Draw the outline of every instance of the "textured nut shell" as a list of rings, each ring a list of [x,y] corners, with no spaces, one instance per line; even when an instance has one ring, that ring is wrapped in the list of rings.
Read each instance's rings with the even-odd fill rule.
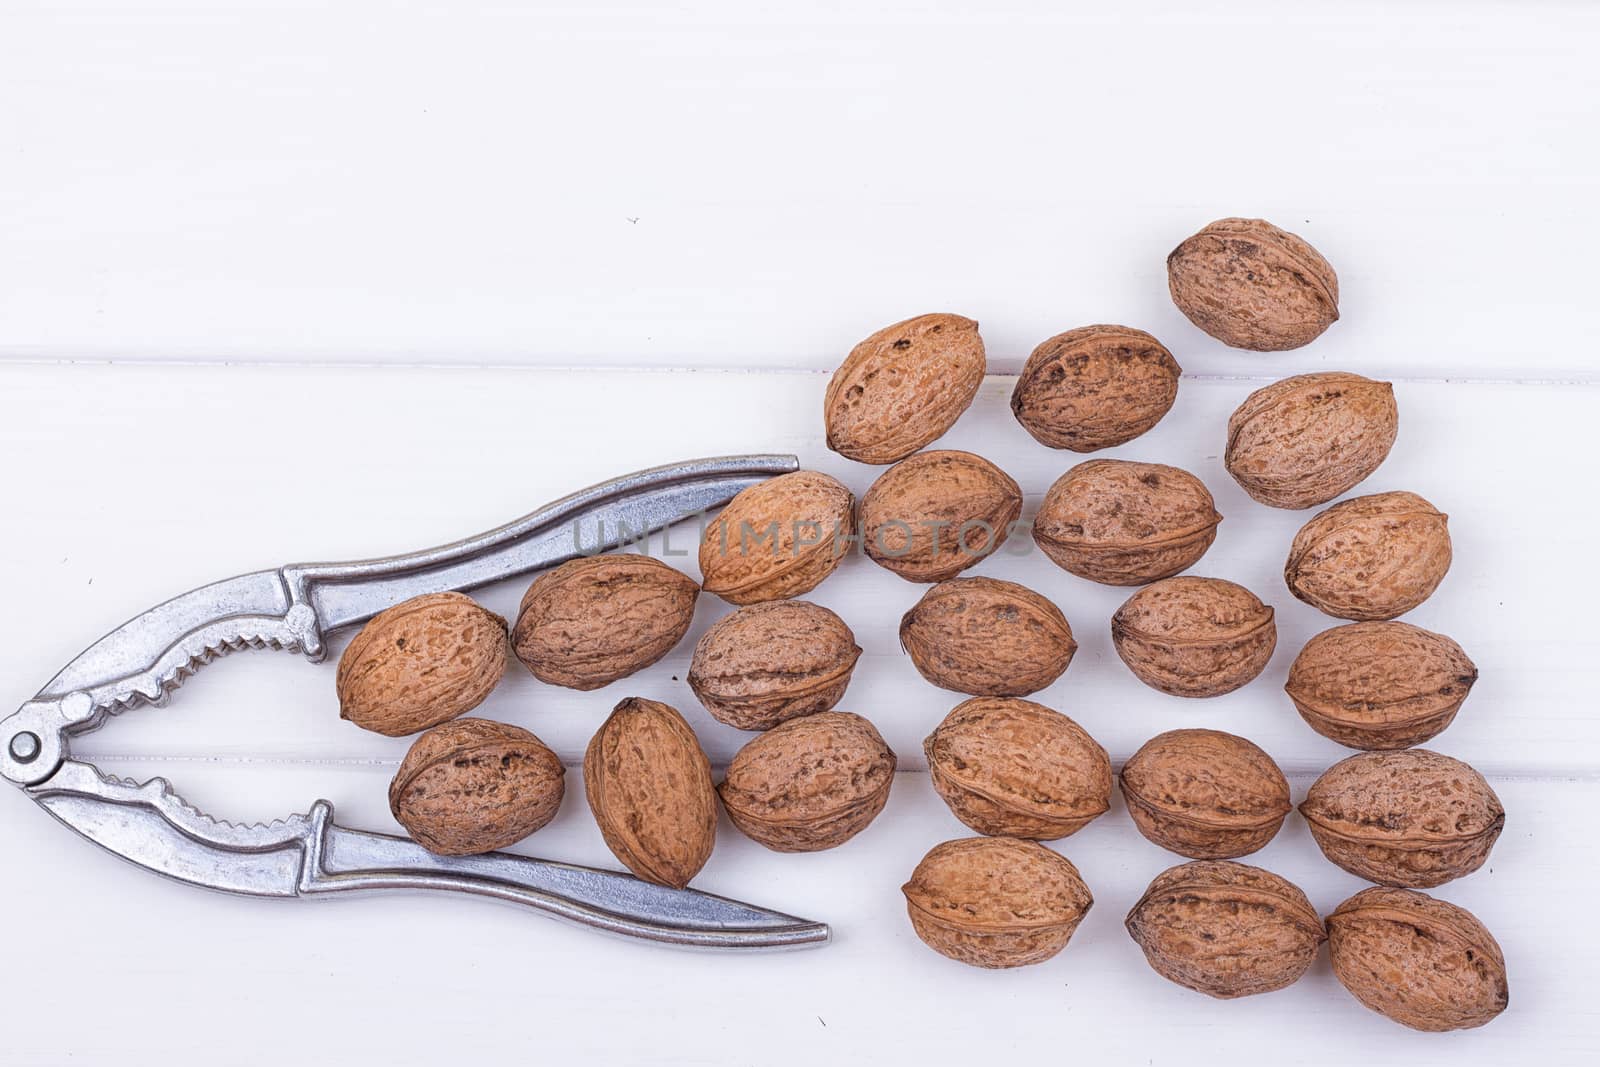
[[[1350,873],[1383,885],[1421,888],[1434,887],[1477,870],[1485,862],[1504,825],[1504,809],[1496,793],[1482,775],[1461,761],[1422,748],[1391,752],[1369,752],[1347,758],[1329,769],[1312,785],[1299,808],[1324,856]]]
[[[342,654],[336,674],[336,686],[342,717],[365,729],[391,736],[410,734],[458,717],[482,703],[502,677],[507,665],[506,622],[460,593],[449,592],[416,597],[377,614],[353,639]]]
[[[951,314],[927,314],[884,328],[857,344],[830,380],[824,399],[827,447],[849,458],[868,464],[888,464],[906,458],[944,434],[971,404],[983,380],[987,361],[976,321]]]
[[[985,968],[1008,968],[1041,962],[1059,953],[1093,904],[1093,898],[1074,865],[1063,856],[1035,842],[1003,837],[981,837],[949,841],[935,847],[924,857],[902,889],[915,932],[929,947],[954,960]]]
[[[1077,647],[1069,624],[1059,609],[1043,596],[1015,583],[985,578],[956,578],[935,585],[903,616],[899,630],[900,642],[923,677],[936,686],[962,693],[986,696],[1023,696],[1048,686],[1066,670]]]
[[[986,835],[1055,840],[1072,834],[1109,809],[1112,786],[1111,762],[1105,750],[1071,718],[1039,704],[1014,697],[977,697],[958,704],[923,743],[933,785],[957,817],[973,830]]]
[[[1508,1006],[1508,984],[1503,951],[1485,926],[1468,910],[1419,892],[1401,889],[1374,888],[1361,891],[1339,905],[1327,920],[1332,968],[1340,983],[1366,1007],[1415,1030],[1436,1032],[1484,1026]]]
[[[1182,369],[1172,355],[1156,338],[1141,330],[1115,325],[1095,325],[1063,332],[1038,345],[1026,362],[1011,395],[1011,408],[1018,421],[1039,443],[1083,453],[1124,444],[1151,429],[1170,409],[1176,397]]]
[[[738,605],[795,597],[813,589],[840,565],[855,529],[855,499],[848,489],[830,476],[810,471],[796,471],[742,490],[708,526],[698,552],[704,590]],[[760,539],[775,522],[777,527],[775,538]]]
[[[540,681],[583,691],[599,688],[657,662],[682,640],[692,622],[699,587],[692,579],[662,562],[642,555],[622,554],[572,560],[537,578],[525,592],[511,637],[516,655]]]
[[[809,602],[796,600],[765,603],[742,608],[714,624],[701,638],[695,649],[686,680],[705,708],[719,721],[743,730],[765,730],[789,719],[828,710],[841,700],[861,652],[849,627],[831,610]]]
[[[1154,970],[1175,983],[1223,1000],[1279,990],[1299,980],[1309,970],[1326,935],[1318,914],[1305,894],[1289,881],[1261,868],[1225,861],[1198,861],[1172,867],[1156,877],[1126,918],[1125,926]]]
[[[1310,519],[1294,537],[1285,567],[1285,581],[1294,596],[1332,616],[1361,621],[1388,620],[1423,603],[1439,585],[1451,565],[1452,551],[1446,516],[1421,497],[1410,492],[1390,492],[1354,498],[1331,507]]]
[[[1152,843],[1194,859],[1229,859],[1258,851],[1277,834],[1292,806],[1286,776],[1266,752],[1244,738],[1211,729],[1183,729],[1163,733],[1145,743],[1124,765],[1120,784],[1130,814],[1138,830]]]
[[[870,722],[856,714],[828,711],[788,721],[748,742],[734,757],[718,790],[733,825],[758,843],[779,852],[813,852],[839,846],[860,832],[882,811],[894,779],[896,757]]]
[[[940,450],[919,453],[890,467],[871,486],[861,501],[860,516],[864,550],[873,561],[911,582],[935,582],[949,578],[974,565],[997,549],[1005,540],[1022,507],[1022,493],[1017,483],[991,462],[969,452]]]
[[[1212,496],[1200,480],[1186,471],[1165,465],[1106,459],[1084,461],[1066,472],[1048,489],[1033,523],[1033,538],[1046,555],[1063,569],[1090,580],[1111,585],[1136,585],[1171,576],[1192,566],[1212,544],[1222,517],[1216,510]]]
[[[564,768],[559,758],[532,733],[518,727],[482,719],[462,719],[434,727],[418,737],[405,756],[389,788],[390,811],[417,843],[439,855],[471,855],[500,849],[521,840],[548,823],[557,812],[564,796]]]
[[[1456,641],[1405,622],[1356,622],[1333,628],[1313,637],[1291,665],[1285,689],[1306,722],[1320,734],[1347,746],[1368,750],[1405,748],[1429,740],[1450,725],[1479,675],[1476,667]]]
[[[1301,510],[1339,497],[1371,474],[1387,457],[1397,436],[1398,414],[1391,384],[1348,373],[1332,372],[1293,376],[1253,392],[1229,418],[1224,466],[1238,483],[1254,500],[1275,507]]]
[[[1214,578],[1174,577],[1152,584],[1129,598],[1113,616],[1111,630],[1118,657],[1147,685],[1175,696],[1206,698],[1238,689],[1259,675],[1270,659],[1277,640],[1273,609],[1237,584]]]
[[[607,846],[619,860],[641,879],[677,888],[684,887],[707,862],[714,846],[717,819],[715,791],[708,760],[687,722],[671,706],[637,697],[621,701],[591,740],[584,759],[585,795]]]
[[[1259,351],[1277,351],[1301,347],[1322,334],[1338,317],[1338,280],[1333,268],[1311,245],[1295,235],[1259,219],[1227,218],[1212,223],[1179,245],[1167,258],[1169,290],[1176,306],[1200,329],[1229,346]]]

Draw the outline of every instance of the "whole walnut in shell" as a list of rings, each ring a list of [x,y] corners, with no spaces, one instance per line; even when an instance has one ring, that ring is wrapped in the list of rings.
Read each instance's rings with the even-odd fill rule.
[[[1359,621],[1389,620],[1418,606],[1433,593],[1449,569],[1453,557],[1446,516],[1417,494],[1406,492],[1389,492],[1349,499],[1316,515],[1303,526],[1293,540],[1284,571],[1286,584],[1297,598],[1332,616]]]
[[[1073,863],[1037,842],[1005,837],[978,837],[945,842],[929,851],[902,889],[915,932],[930,948],[952,959],[978,967],[1007,968],[1039,963],[1062,951],[1094,901]]]
[[[517,657],[543,682],[583,691],[590,691],[632,674],[660,660],[682,640],[692,622],[699,586],[689,577],[659,561],[644,555],[625,554],[573,559],[536,578],[523,596],[511,638]]]
[[[979,577],[949,579],[934,586],[901,618],[899,638],[920,674],[932,684],[953,691],[985,696],[1024,696],[1054,683],[1069,665],[1077,646],[1066,618],[1056,606],[1041,595],[1014,583]]]
[[[434,854],[454,856],[484,853],[511,845],[546,825],[556,815],[564,795],[564,768],[559,758],[531,732],[514,726],[482,719],[462,719],[436,726],[419,736],[409,749],[388,789],[390,810],[412,838]]]
[[[1167,258],[1169,289],[1174,303],[1194,325],[1228,346],[1258,351],[1277,351],[1298,348],[1316,339],[1338,318],[1338,279],[1332,267],[1308,242],[1261,219],[1227,218],[1213,222],[1180,244]]]
[[[1124,765],[1120,784],[1130,815],[1141,834],[1163,848],[1194,859],[1229,859],[1253,853],[1267,844],[1279,831],[1291,808],[1289,785],[1283,773],[1267,753],[1243,737],[1208,729],[1180,729],[1161,734],[1146,742]]]
[[[896,462],[922,449],[950,429],[975,398],[986,371],[985,350],[975,321],[951,314],[927,314],[881,329],[857,345],[829,381],[824,400],[827,445],[830,449],[859,462],[882,465]]]
[[[1211,697],[1231,692],[1257,677],[1269,662],[1277,640],[1273,610],[1240,585],[1219,579],[1181,576],[1159,581],[1134,594],[1113,615],[1111,630],[1114,646],[1120,658],[1141,681],[1163,692],[1180,697]]]
[[[1109,809],[1112,786],[1111,763],[1105,750],[1072,719],[1043,705],[1012,697],[976,697],[956,706],[924,743],[932,784],[959,820],[983,835],[1055,840],[1070,835]]]
[[[622,700],[589,743],[583,762],[586,798],[607,846],[624,865],[642,880],[682,889],[707,862],[714,846],[717,821],[716,798],[709,761],[688,723],[670,705],[639,698]]]
[[[347,646],[339,662],[336,681],[341,717],[363,728],[393,737],[413,733],[460,716],[482,703],[504,675],[507,664],[506,622],[460,593],[448,592],[415,597],[375,615]]]
[[[1334,975],[1362,1005],[1412,1029],[1435,1032],[1474,1028],[1488,1023],[1509,1005],[1505,957],[1492,935],[1470,911],[1422,893],[1404,889],[1370,888],[1344,901],[1326,920]]]
[[[1313,783],[1299,809],[1320,849],[1329,860],[1355,875],[1383,885],[1416,888],[1434,887],[1481,868],[1503,828],[1505,812],[1497,795],[1483,776],[1465,763],[1422,748],[1399,751],[1362,753],[1337,763]]]
[[[1227,861],[1197,861],[1175,866],[1157,876],[1126,918],[1125,926],[1156,972],[1182,986],[1223,1000],[1273,991],[1292,985],[1309,970],[1326,936],[1319,916],[1306,895],[1289,881],[1261,868]]]
[[[1186,471],[1166,465],[1097,458],[1068,469],[1048,490],[1033,523],[1033,538],[1047,556],[1069,573],[1109,585],[1138,585],[1173,575],[1193,565],[1213,543],[1221,516],[1216,510],[1212,496],[1200,480]]]
[[[861,501],[860,522],[864,552],[875,562],[910,582],[936,582],[952,577],[993,553],[1005,540],[1022,507],[1022,493],[1017,483],[992,463],[970,452],[936,450],[916,454],[890,467],[871,486]]]
[[[1289,377],[1251,393],[1229,419],[1224,460],[1227,470],[1253,499],[1276,508],[1301,509],[1319,505],[1340,496],[1370,475],[1387,457],[1397,436],[1398,414],[1391,384],[1348,373],[1328,372]]]
[[[708,711],[722,723],[744,730],[767,730],[787,720],[833,708],[843,696],[861,652],[849,627],[833,611],[808,601],[790,600],[745,606],[711,626],[696,645],[687,677],[688,684]]]
[[[1122,325],[1096,325],[1063,332],[1038,345],[1026,362],[1012,392],[1011,408],[1018,421],[1039,443],[1083,453],[1124,444],[1149,430],[1172,408],[1182,369],[1169,351],[1149,333]]]
[[[861,831],[883,810],[895,777],[896,757],[870,722],[856,714],[828,711],[790,720],[750,741],[735,755],[718,790],[732,823],[746,835],[768,848],[781,852],[814,852],[840,846]]]
[[[845,486],[829,476],[811,471],[797,471],[754,485],[740,492],[708,526],[698,551],[704,589],[737,606],[798,596],[816,587],[837,568],[847,551],[855,532],[855,498]]]
[[[1476,667],[1456,641],[1401,621],[1354,623],[1335,627],[1313,637],[1291,665],[1285,689],[1306,722],[1320,734],[1349,747],[1372,750],[1405,748],[1429,740],[1450,725],[1479,675]]]

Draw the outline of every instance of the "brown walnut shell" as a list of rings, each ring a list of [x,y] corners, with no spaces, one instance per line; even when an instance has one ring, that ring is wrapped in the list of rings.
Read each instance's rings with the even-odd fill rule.
[[[878,465],[893,463],[916,452],[947,432],[974,400],[986,370],[985,350],[975,321],[951,314],[927,314],[886,327],[857,344],[829,381],[824,400],[827,447],[853,460]]]
[[[1284,571],[1286,584],[1297,598],[1334,617],[1363,621],[1389,620],[1418,606],[1433,593],[1451,566],[1452,552],[1446,516],[1416,493],[1390,492],[1349,499],[1316,515],[1303,526],[1293,540]]]
[[[696,645],[687,677],[688,684],[706,709],[718,720],[741,730],[767,730],[787,720],[832,709],[844,695],[861,652],[850,629],[834,612],[811,602],[792,600],[757,604],[742,608],[712,625]]]
[[[1111,762],[1105,750],[1072,719],[1043,705],[1012,697],[977,697],[958,704],[923,743],[932,783],[957,818],[980,834],[1046,840],[1067,837],[1109,809],[1112,786]]]
[[[1062,611],[1043,596],[1015,583],[982,577],[954,578],[933,586],[903,617],[899,629],[900,642],[923,678],[944,689],[980,696],[1024,696],[1050,685],[1065,671],[1078,647]]]
[[[1033,539],[1051,560],[1070,573],[1104,584],[1124,586],[1142,584],[1179,573],[1194,564],[1213,543],[1221,519],[1211,495],[1200,480],[1186,471],[1166,465],[1097,458],[1068,469],[1048,490],[1033,523]]]
[[[1256,501],[1277,508],[1302,509],[1325,503],[1345,493],[1370,475],[1388,456],[1397,435],[1398,415],[1392,384],[1341,371],[1292,376],[1253,392],[1232,414],[1228,423],[1224,465],[1241,487]]]
[[[1277,640],[1273,610],[1240,585],[1220,579],[1182,576],[1162,580],[1135,593],[1114,613],[1111,629],[1114,646],[1120,658],[1141,681],[1163,692],[1180,697],[1211,697],[1231,692],[1257,677],[1269,662]]]
[[[1037,842],[1005,837],[980,837],[948,841],[931,849],[902,888],[915,932],[930,948],[954,960],[983,968],[1007,968],[1039,963],[1062,951],[1094,901],[1073,863]]]
[[[1228,346],[1258,351],[1279,351],[1301,347],[1321,335],[1338,317],[1338,278],[1330,265],[1308,242],[1261,219],[1227,218],[1213,222],[1180,244],[1167,258],[1169,290],[1175,304],[1195,326]]]
[[[742,833],[768,848],[780,852],[813,852],[840,846],[864,829],[884,809],[894,778],[897,759],[873,725],[861,715],[828,710],[786,722],[746,743],[729,763],[725,779],[718,791],[731,820]]]
[[[336,684],[341,717],[363,728],[393,737],[413,733],[460,716],[481,704],[506,672],[507,660],[506,622],[461,593],[449,592],[415,597],[375,615],[346,647],[337,667]]]
[[[1156,877],[1126,918],[1125,926],[1153,969],[1179,985],[1223,1000],[1275,991],[1293,984],[1308,971],[1326,937],[1321,919],[1305,894],[1289,881],[1261,868],[1227,861],[1195,861],[1170,868]]]
[[[1447,637],[1400,621],[1354,623],[1332,628],[1312,638],[1291,665],[1285,689],[1306,722],[1320,734],[1349,747],[1371,750],[1401,749],[1427,741],[1450,725],[1478,677],[1478,669],[1457,643]]]
[[[847,552],[855,531],[855,497],[838,480],[814,471],[797,471],[754,485],[740,492],[708,526],[698,552],[704,590],[736,605],[791,598],[811,591],[835,570]]]
[[[1149,739],[1125,764],[1121,776],[1121,788],[1135,826],[1148,840],[1171,851],[1195,859],[1231,859],[1258,851],[1278,833],[1291,808],[1289,785],[1283,773],[1267,753],[1243,737],[1209,729],[1179,729]]]
[[[1011,408],[1018,421],[1038,441],[1050,447],[1084,453],[1123,444],[1150,430],[1170,409],[1176,397],[1182,368],[1160,341],[1144,331],[1117,325],[1095,325],[1063,332],[1038,345],[1026,362],[1011,395]]]
[[[1312,784],[1300,808],[1316,843],[1329,860],[1353,874],[1379,884],[1411,888],[1430,888],[1471,873],[1483,865],[1503,828],[1505,813],[1497,794],[1479,772],[1462,762],[1422,748],[1389,752],[1369,752],[1347,758],[1333,766]]]
[[[511,640],[517,656],[540,681],[582,691],[590,691],[632,674],[660,660],[682,640],[692,622],[699,586],[688,576],[659,561],[643,555],[625,554],[573,559],[536,578],[522,598]]]
[[[991,462],[966,451],[937,450],[919,453],[892,466],[875,481],[861,500],[860,523],[864,552],[877,563],[910,582],[935,582],[950,578],[988,556],[1005,541],[1022,508],[1022,493],[1017,483]]]
[[[1506,1009],[1509,997],[1505,958],[1495,938],[1470,911],[1422,893],[1404,889],[1370,888],[1344,901],[1326,920],[1333,971],[1341,984],[1364,1006],[1414,1030],[1437,1032],[1474,1028],[1486,1024]]]
[[[564,796],[564,768],[559,758],[531,732],[511,725],[480,719],[462,719],[433,727],[414,740],[389,787],[389,809],[414,840],[434,854],[453,856],[485,853],[511,845],[546,825],[556,814]]]
[[[670,705],[639,698],[622,700],[589,743],[584,760],[585,796],[607,846],[624,865],[641,879],[676,888],[683,888],[706,863],[714,846],[717,820],[716,797],[709,761],[688,723]]]

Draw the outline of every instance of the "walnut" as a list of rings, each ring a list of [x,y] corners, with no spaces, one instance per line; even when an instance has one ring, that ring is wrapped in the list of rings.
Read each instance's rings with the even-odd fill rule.
[[[1163,733],[1145,743],[1124,765],[1121,776],[1122,791],[1135,826],[1146,838],[1168,850],[1196,859],[1230,859],[1262,849],[1278,832],[1291,809],[1289,786],[1284,774],[1266,752],[1242,737],[1209,729],[1182,729]]]
[[[503,676],[508,662],[505,621],[460,593],[449,592],[416,597],[388,609],[371,619],[347,646],[339,662],[335,683],[342,717],[363,728],[394,737],[413,733],[455,718],[480,705]]]
[[[1316,909],[1298,887],[1268,870],[1228,861],[1195,861],[1170,868],[1156,877],[1126,918],[1126,928],[1154,970],[1172,982],[1222,1000],[1274,991],[1291,985],[1309,970],[1326,936]]]
[[[669,566],[645,555],[619,554],[571,560],[536,578],[522,599],[511,639],[517,656],[540,681],[583,691],[593,690],[630,675],[660,660],[682,640],[692,622],[699,588],[692,579]]]
[[[933,785],[960,821],[981,834],[1049,840],[1069,836],[1109,809],[1112,786],[1111,764],[1105,750],[1072,719],[1043,705],[1013,697],[977,697],[958,704],[923,743]]]
[[[1158,581],[1135,594],[1113,615],[1111,633],[1118,656],[1141,681],[1163,692],[1182,697],[1212,697],[1235,690],[1258,676],[1269,661],[1277,641],[1273,610],[1240,585],[1219,579],[1181,576]]]
[[[828,383],[824,403],[828,447],[846,457],[868,464],[889,464],[905,458],[941,437],[971,404],[987,370],[984,347],[975,321],[951,314],[927,314],[886,327],[856,345]]]
[[[682,889],[708,861],[714,845],[717,821],[716,798],[709,761],[688,723],[671,706],[637,697],[622,700],[591,740],[583,762],[586,798],[608,849],[640,879]]]
[[[1423,893],[1400,889],[1370,888],[1346,900],[1326,919],[1334,976],[1363,1005],[1413,1029],[1434,1032],[1473,1028],[1486,1024],[1508,1007],[1508,988],[1505,958],[1495,939],[1471,912]]]
[[[1227,218],[1213,222],[1178,246],[1167,258],[1169,289],[1175,305],[1201,330],[1232,347],[1263,351],[1277,351],[1302,347],[1321,335],[1338,317],[1338,277],[1325,259],[1301,238],[1260,219]]]
[[[1409,492],[1389,492],[1349,499],[1316,515],[1303,526],[1293,540],[1284,571],[1286,584],[1296,597],[1330,615],[1360,621],[1390,620],[1425,602],[1441,582],[1453,560],[1446,516],[1421,497]]]
[[[1291,665],[1285,689],[1307,723],[1320,734],[1347,746],[1368,750],[1405,748],[1431,739],[1450,725],[1478,677],[1477,668],[1458,644],[1449,638],[1401,621],[1354,623],[1336,627],[1314,636]]]
[[[722,723],[744,730],[767,730],[787,720],[831,709],[843,696],[861,652],[849,627],[831,610],[804,600],[767,602],[744,607],[711,626],[697,643],[686,680],[707,710]]]
[[[1050,487],[1033,522],[1033,535],[1037,544],[1058,566],[1083,578],[1109,585],[1138,585],[1174,575],[1193,565],[1211,546],[1222,518],[1203,482],[1188,472],[1166,465],[1098,458],[1073,466]]]
[[[389,788],[389,805],[395,818],[419,844],[435,854],[455,856],[488,852],[516,843],[548,823],[556,814],[564,795],[564,768],[558,757],[533,734],[516,726],[480,719],[461,719],[434,727],[418,737],[405,756]]]
[[[1022,370],[1010,398],[1014,416],[1035,439],[1048,446],[1083,453],[1124,444],[1149,430],[1169,411],[1176,397],[1182,369],[1169,351],[1149,333],[1123,326],[1097,325],[1070,330],[1046,340],[1033,351]]]
[[[1068,622],[1057,607],[1043,596],[1015,583],[979,577],[949,579],[934,586],[903,616],[899,630],[900,642],[923,677],[941,688],[975,695],[996,696],[1023,696],[1048,686],[1066,670],[1077,647]]]
[[[978,967],[1005,968],[1039,963],[1061,952],[1094,902],[1075,866],[1064,857],[1037,842],[1005,837],[978,837],[945,842],[928,852],[902,889],[914,930],[927,945],[949,958]]]
[[[989,461],[968,452],[937,450],[918,453],[892,466],[875,481],[861,501],[860,518],[863,548],[870,559],[910,582],[935,582],[950,578],[990,555],[1005,541],[1022,508],[1022,493],[1016,482]]]
[[[1345,493],[1370,475],[1388,456],[1397,435],[1398,414],[1391,384],[1348,373],[1332,372],[1292,376],[1253,392],[1229,418],[1224,466],[1253,499],[1273,507],[1301,509],[1325,503]]]
[[[754,485],[740,492],[707,527],[698,552],[704,590],[738,606],[799,596],[816,587],[839,566],[855,533],[855,498],[845,486],[829,476],[811,471],[797,471]]]
[[[862,716],[829,710],[790,720],[748,742],[733,758],[718,792],[734,825],[758,843],[779,852],[814,852],[839,846],[860,832],[882,811],[894,779],[896,758],[876,729]]]
[[[1355,875],[1385,885],[1418,888],[1434,887],[1481,868],[1503,828],[1505,815],[1501,801],[1486,780],[1468,764],[1423,748],[1360,754],[1337,763],[1314,782],[1299,809],[1326,858]]]

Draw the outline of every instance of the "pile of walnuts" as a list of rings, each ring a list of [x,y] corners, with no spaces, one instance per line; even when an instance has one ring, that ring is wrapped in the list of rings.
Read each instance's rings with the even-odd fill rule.
[[[654,664],[686,636],[701,589],[739,606],[697,642],[687,683],[718,721],[759,734],[736,754],[719,784],[691,727],[670,705],[624,698],[590,741],[584,761],[585,797],[609,849],[639,878],[684,887],[710,858],[721,805],[738,831],[777,852],[831,849],[862,831],[886,806],[897,759],[869,720],[838,709],[861,651],[843,619],[800,597],[829,577],[853,546],[900,578],[930,587],[900,621],[900,641],[921,676],[965,697],[924,741],[932,786],[975,836],[938,844],[916,867],[903,889],[914,930],[936,952],[984,968],[1039,963],[1063,949],[1094,900],[1075,865],[1043,842],[1066,838],[1109,810],[1115,783],[1140,834],[1189,861],[1159,874],[1127,916],[1126,929],[1161,976],[1222,999],[1278,990],[1302,977],[1327,941],[1338,980],[1365,1005],[1417,1030],[1481,1026],[1507,1006],[1505,961],[1495,940],[1471,913],[1421,892],[1482,867],[1504,824],[1502,804],[1483,777],[1456,759],[1415,747],[1448,727],[1478,676],[1472,661],[1450,638],[1395,620],[1432,594],[1452,562],[1446,516],[1413,492],[1350,497],[1313,515],[1289,544],[1283,577],[1293,596],[1346,623],[1313,637],[1293,662],[1285,689],[1310,728],[1360,753],[1327,770],[1298,808],[1327,859],[1376,884],[1322,918],[1299,888],[1269,871],[1236,862],[1279,834],[1292,806],[1288,781],[1271,756],[1245,738],[1209,729],[1177,729],[1149,739],[1115,775],[1107,752],[1070,717],[1027,699],[1065,673],[1077,647],[1068,619],[1049,599],[1017,583],[961,575],[1021,531],[1022,489],[1001,469],[968,451],[927,450],[973,402],[987,367],[977,322],[936,313],[886,327],[857,345],[832,377],[824,399],[828,447],[854,461],[888,466],[859,502],[838,480],[804,470],[741,492],[708,527],[698,554],[703,585],[651,557],[621,554],[573,560],[534,580],[511,626],[458,593],[417,598],[377,615],[346,649],[337,676],[343,717],[389,736],[421,731],[389,789],[393,815],[422,846],[446,856],[486,852],[518,841],[551,820],[563,798],[564,768],[526,729],[459,716],[481,703],[508,667],[507,646],[540,681],[585,691]],[[1091,582],[1137,588],[1109,621],[1115,649],[1134,677],[1165,694],[1204,699],[1243,687],[1262,673],[1277,644],[1273,607],[1224,578],[1184,575],[1205,557],[1222,519],[1205,484],[1180,467],[1095,458],[1070,468],[1048,490],[1028,532],[1051,562]],[[1289,377],[1250,394],[1227,421],[1225,467],[1252,499],[1276,508],[1318,508],[1351,491],[1387,458],[1399,421],[1391,385],[1342,372]],[[1261,220],[1224,219],[1185,240],[1167,259],[1171,297],[1196,326],[1229,345],[1269,352],[1306,345],[1338,318],[1337,276],[1306,242]],[[1015,418],[1042,445],[1084,453],[1124,444],[1153,427],[1175,404],[1182,369],[1156,337],[1125,326],[1070,329],[1036,347],[1010,398]]]

